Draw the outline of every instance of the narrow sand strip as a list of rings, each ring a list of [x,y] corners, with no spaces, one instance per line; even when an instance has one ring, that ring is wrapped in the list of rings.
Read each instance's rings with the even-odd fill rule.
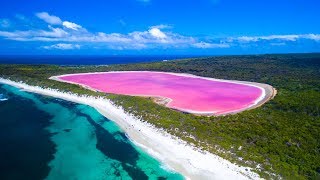
[[[188,179],[259,179],[259,175],[251,171],[251,169],[246,167],[240,167],[216,155],[210,153],[206,151],[202,151],[171,135],[160,129],[158,129],[142,120],[127,113],[120,107],[118,107],[108,100],[101,97],[80,96],[70,93],[64,93],[54,89],[44,89],[40,87],[30,86],[21,82],[16,82],[0,78],[0,83],[2,83],[17,87],[27,91],[31,92],[63,99],[74,102],[89,105],[95,108],[106,117],[118,124],[121,128],[134,143],[156,158],[163,163],[167,168],[172,169],[182,174]]]
[[[182,73],[161,72],[153,71],[110,71],[108,72],[100,72],[84,73],[68,74],[50,77],[50,79],[62,82],[74,84],[82,86],[84,88],[100,92],[100,90],[92,88],[86,85],[77,83],[70,81],[63,80],[62,77],[70,76],[83,75],[101,74],[114,73],[132,73],[149,72],[163,74],[168,74],[176,76],[186,77],[193,78],[209,80],[209,81],[224,82],[249,86],[259,88],[262,92],[259,98],[256,99],[253,104],[244,108],[236,110],[228,111],[221,113],[217,113],[214,111],[196,111],[188,109],[185,109],[177,107],[171,107],[169,106],[172,101],[173,100],[169,98],[156,95],[152,96],[140,94],[135,96],[147,97],[151,97],[154,102],[167,107],[180,111],[198,115],[205,115],[209,116],[216,115],[223,115],[234,114],[249,109],[253,109],[262,105],[271,99],[276,95],[276,90],[271,86],[267,84],[243,81],[225,80],[198,76],[190,74]]]

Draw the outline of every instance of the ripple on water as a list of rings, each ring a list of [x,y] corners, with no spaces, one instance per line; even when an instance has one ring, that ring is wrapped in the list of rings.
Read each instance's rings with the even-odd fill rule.
[[[4,94],[0,94],[0,102],[3,101],[7,101],[8,99]]]

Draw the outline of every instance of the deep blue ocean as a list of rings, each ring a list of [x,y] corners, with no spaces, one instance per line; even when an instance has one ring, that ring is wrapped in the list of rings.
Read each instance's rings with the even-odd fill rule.
[[[98,113],[95,109],[85,105],[70,102],[59,99],[26,92],[11,86],[0,84],[0,180],[7,180],[24,179],[31,180],[45,179],[52,180],[72,180],[135,179],[139,180],[150,179],[183,179],[182,176],[168,169],[158,161],[144,152],[130,141],[122,130],[113,122]]]
[[[8,56],[0,55],[0,64],[45,64],[68,65],[100,65],[123,64],[134,63],[149,62],[153,62],[157,61],[170,60],[188,58],[195,57],[197,56],[167,55],[168,56],[163,55],[155,56],[157,55],[149,56],[85,56],[81,55],[81,56],[68,55],[62,56],[64,55],[46,56],[42,55],[36,56],[32,56],[28,55],[24,56],[21,55],[17,56]]]

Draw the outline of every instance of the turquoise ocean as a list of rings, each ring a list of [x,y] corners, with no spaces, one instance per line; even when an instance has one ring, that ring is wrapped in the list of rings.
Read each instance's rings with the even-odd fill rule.
[[[136,179],[140,180],[147,179],[184,179],[181,175],[168,169],[158,161],[144,152],[130,141],[122,130],[113,122],[103,116],[90,106],[75,103],[55,98],[40,95],[23,91],[19,89],[8,85],[0,84],[0,163],[0,180],[25,179],[30,179],[34,180],[41,179],[55,180],[74,179],[72,180],[129,179]]]

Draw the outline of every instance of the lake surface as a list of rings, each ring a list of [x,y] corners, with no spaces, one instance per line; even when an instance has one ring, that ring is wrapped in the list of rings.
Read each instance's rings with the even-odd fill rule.
[[[123,72],[116,72],[73,74],[60,76],[59,79],[71,83],[79,84],[104,92],[116,94],[120,94],[138,96],[164,97],[172,100],[165,105],[171,108],[187,112],[204,113],[202,114],[209,113],[219,115],[234,112],[248,108],[255,104],[263,94],[263,90],[258,87],[250,85],[204,78],[197,76],[192,76],[176,73],[155,72],[141,71],[131,71]]]
[[[144,152],[130,141],[121,129],[113,122],[98,113],[95,109],[88,106],[26,92],[20,90],[14,87],[0,84],[0,93],[3,101],[0,101],[0,112],[1,116],[0,123],[0,180],[13,179],[84,179],[82,180],[94,179],[183,179],[182,176],[168,169],[158,161]]]

